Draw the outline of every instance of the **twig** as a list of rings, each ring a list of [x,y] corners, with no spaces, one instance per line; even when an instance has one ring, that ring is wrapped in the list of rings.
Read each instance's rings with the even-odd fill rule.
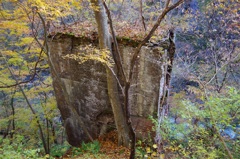
[[[143,12],[142,8],[143,8],[142,4],[142,0],[140,0],[140,13],[141,19],[143,26],[144,30],[146,31],[147,30],[146,25],[144,19]]]

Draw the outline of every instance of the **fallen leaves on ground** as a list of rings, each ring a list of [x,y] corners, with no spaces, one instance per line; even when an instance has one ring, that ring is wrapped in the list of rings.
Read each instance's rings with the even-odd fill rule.
[[[101,146],[100,149],[99,153],[95,154],[94,154],[87,152],[82,154],[78,156],[74,156],[74,158],[71,151],[71,149],[61,158],[66,159],[105,159],[117,159],[119,158],[124,159],[128,159],[130,154],[130,150],[127,148],[122,146],[118,146],[117,141],[117,133],[115,130],[104,135],[99,137],[98,140]]]

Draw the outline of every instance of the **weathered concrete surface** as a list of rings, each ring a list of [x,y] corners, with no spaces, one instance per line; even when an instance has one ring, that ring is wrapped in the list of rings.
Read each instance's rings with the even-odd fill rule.
[[[103,65],[97,62],[90,61],[80,65],[77,61],[69,59],[63,59],[62,56],[69,54],[75,54],[79,52],[79,48],[90,43],[96,45],[97,41],[92,41],[88,39],[78,38],[68,35],[59,34],[54,37],[49,38],[49,56],[51,65],[51,69],[56,71],[61,79],[61,82],[58,81],[56,76],[52,72],[53,80],[53,84],[57,101],[58,107],[62,115],[64,121],[69,143],[76,146],[89,139],[82,129],[83,129],[77,118],[81,118],[88,130],[91,136],[95,138],[106,129],[106,125],[113,125],[113,117],[107,91],[107,85],[105,69]],[[146,47],[143,47],[139,56],[139,59],[134,70],[134,76],[131,87],[131,98],[130,102],[131,106],[131,114],[133,118],[138,117],[146,118],[150,115],[156,116],[159,91],[159,81],[161,77],[161,55],[158,50],[153,50]],[[120,45],[120,49],[125,69],[128,70],[130,61],[135,48],[130,45]],[[67,96],[73,107],[70,107],[67,103],[63,91],[62,92],[64,86],[67,92]]]

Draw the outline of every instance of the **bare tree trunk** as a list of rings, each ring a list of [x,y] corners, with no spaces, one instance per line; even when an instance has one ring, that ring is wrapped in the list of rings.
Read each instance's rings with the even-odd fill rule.
[[[108,92],[114,116],[114,118],[118,133],[118,144],[124,146],[129,147],[130,142],[129,131],[129,127],[128,127],[125,114],[119,98],[118,84],[115,76],[110,69],[106,67]],[[109,32],[107,20],[107,16],[101,0],[91,0],[91,2],[96,9],[94,9],[95,17],[98,26],[98,30],[99,42],[100,49],[106,49],[112,51],[111,44],[111,36]]]

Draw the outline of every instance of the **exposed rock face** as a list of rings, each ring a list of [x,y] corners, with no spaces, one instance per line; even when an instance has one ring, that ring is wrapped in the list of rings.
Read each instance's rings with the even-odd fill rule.
[[[93,139],[97,137],[105,131],[107,125],[113,125],[114,122],[111,111],[111,107],[107,91],[106,72],[104,67],[101,63],[93,61],[89,61],[83,64],[79,64],[77,61],[69,59],[63,59],[62,56],[69,54],[74,54],[78,53],[81,46],[85,46],[91,43],[93,45],[97,45],[97,41],[92,41],[88,39],[78,38],[68,35],[57,34],[57,35],[49,39],[49,60],[52,71],[53,69],[58,73],[58,77],[52,73],[53,79],[53,84],[59,109],[63,118],[69,143],[74,146],[78,146],[84,141],[89,140],[78,119],[80,117]],[[162,75],[161,67],[162,63],[162,55],[158,49],[153,50],[147,47],[143,47],[140,54],[139,59],[136,65],[131,88],[131,100],[130,102],[132,110],[131,114],[133,117],[141,117],[146,119],[150,115],[157,116],[157,105],[159,97],[159,82]],[[125,69],[128,70],[131,57],[134,51],[134,47],[130,45],[120,45],[120,49]],[[66,101],[67,97],[73,106],[69,106]],[[64,86],[66,88],[67,96],[62,90]],[[55,79],[60,77],[61,81]]]

